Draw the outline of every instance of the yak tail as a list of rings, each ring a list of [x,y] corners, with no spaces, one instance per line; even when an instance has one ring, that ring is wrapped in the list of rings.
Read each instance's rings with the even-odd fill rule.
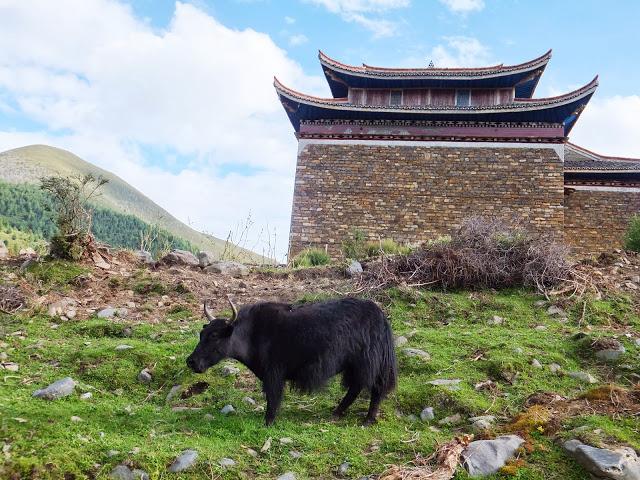
[[[394,342],[393,336],[389,321],[384,315],[384,330],[381,355],[379,366],[378,375],[375,381],[375,386],[384,396],[394,390],[397,384],[397,365]]]

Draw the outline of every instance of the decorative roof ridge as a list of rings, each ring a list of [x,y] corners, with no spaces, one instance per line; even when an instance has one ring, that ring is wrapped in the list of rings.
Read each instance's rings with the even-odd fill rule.
[[[313,101],[327,102],[334,103],[348,103],[348,98],[346,97],[337,98],[329,97],[319,97],[303,93],[286,86],[282,82],[281,83],[275,75],[273,84],[276,89],[285,92],[302,99],[307,99]]]
[[[497,73],[508,71],[523,69],[533,66],[546,65],[550,59],[552,54],[552,48],[542,55],[532,60],[519,64],[506,66],[502,63],[497,65],[492,66],[464,68],[462,67],[438,68],[429,67],[419,68],[400,68],[378,67],[368,65],[363,63],[362,66],[349,65],[336,60],[330,57],[320,50],[318,56],[321,63],[328,66],[332,66],[354,72],[363,73],[383,73],[387,74],[394,73],[405,73],[428,74],[435,76],[442,75],[449,75],[457,73]]]
[[[610,161],[640,162],[640,158],[626,157],[611,156],[599,154],[588,149],[584,147],[582,147],[570,142],[566,142],[566,146],[579,153],[584,154],[590,157],[595,160]]]
[[[568,97],[576,96],[580,95],[583,91],[587,91],[593,89],[595,90],[599,84],[599,77],[597,74],[590,82],[583,86],[575,90],[559,95],[551,97],[529,98],[515,98],[513,103],[520,103],[524,104],[533,102],[534,103],[540,101],[553,101],[562,100]]]

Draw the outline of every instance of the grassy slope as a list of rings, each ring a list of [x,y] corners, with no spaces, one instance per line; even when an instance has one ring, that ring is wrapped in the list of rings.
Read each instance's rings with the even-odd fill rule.
[[[117,176],[90,163],[65,150],[44,145],[33,145],[15,149],[0,153],[0,179],[13,183],[37,183],[41,177],[49,175],[60,175],[67,176],[90,173],[106,178],[110,181],[103,189],[103,195],[98,199],[97,203],[121,213],[132,214],[150,224],[157,224],[175,235],[185,239],[201,249],[219,253],[224,249],[224,241],[201,233],[190,228]],[[245,252],[248,257],[257,260],[258,256],[250,252]]]
[[[368,405],[363,397],[356,402],[344,420],[332,423],[328,416],[343,393],[335,381],[326,392],[304,397],[288,391],[276,426],[265,429],[261,413],[241,400],[247,395],[264,405],[259,387],[244,367],[238,378],[220,376],[221,364],[202,376],[185,370],[184,359],[195,345],[201,321],[187,311],[177,311],[156,325],[134,324],[132,336],[125,339],[125,324],[114,320],[69,321],[52,330],[52,320],[43,316],[0,318],[4,337],[0,349],[21,366],[18,373],[5,375],[0,394],[2,440],[12,445],[6,467],[25,476],[35,468],[40,478],[61,478],[66,471],[84,479],[91,472],[104,479],[115,465],[124,461],[148,471],[152,478],[274,478],[289,469],[298,473],[298,478],[331,478],[340,463],[350,461],[349,478],[382,472],[388,464],[409,462],[418,452],[426,456],[440,443],[469,428],[431,430],[432,424],[408,420],[407,414],[419,414],[424,405],[435,407],[436,421],[450,414],[510,416],[522,410],[524,398],[537,391],[553,391],[573,398],[588,387],[568,377],[551,374],[546,365],[557,361],[565,370],[584,369],[603,379],[613,378],[616,369],[600,366],[581,355],[571,335],[581,330],[576,326],[583,309],[571,313],[569,322],[563,325],[533,304],[541,298],[523,291],[439,293],[389,292],[388,310],[396,335],[415,331],[407,346],[425,349],[433,358],[426,362],[400,355],[399,390],[383,404],[383,417],[376,426],[366,429],[359,426]],[[534,451],[523,456],[526,463],[513,478],[500,474],[488,478],[550,479],[579,480],[587,477],[549,438],[533,431]],[[610,334],[612,320],[638,330],[640,321],[626,299],[588,302],[585,317],[597,335]],[[566,428],[587,425],[603,430],[599,438],[619,440],[640,449],[640,424],[631,418],[614,419],[586,414],[567,423]],[[78,391],[93,391],[93,399],[81,401],[78,394],[53,402],[31,399],[32,391],[68,374],[82,383]],[[175,412],[164,401],[172,384],[188,385],[204,380],[211,385],[205,393],[172,403],[203,410]],[[472,385],[509,369],[520,374],[514,385],[498,382],[503,395],[495,397],[475,390]],[[180,475],[167,475],[166,467],[178,452],[193,447],[201,454],[194,470]],[[427,385],[426,381],[437,378],[461,378],[461,387],[457,392]],[[638,373],[640,349],[624,338],[628,352],[623,361]],[[49,272],[46,282],[74,277],[79,271],[64,267]],[[144,367],[153,368],[153,382],[149,387],[136,381],[136,374]],[[255,459],[246,453],[245,446],[258,451],[269,436],[273,438],[272,449]],[[236,466],[226,471],[217,466],[223,456],[236,460]],[[226,404],[234,405],[239,415],[225,417],[218,412]],[[505,325],[488,326],[486,320],[497,314],[505,319]],[[123,343],[135,347],[118,353],[114,347]],[[531,359],[537,358],[546,368],[532,368]],[[301,459],[292,459],[290,450],[304,453]],[[280,445],[281,437],[291,437],[293,444]],[[109,449],[121,452],[112,458],[106,456]],[[457,472],[456,479],[466,479],[464,472]],[[71,422],[73,415],[83,418],[81,422]],[[548,327],[545,331],[533,328],[539,324]],[[204,420],[207,413],[213,414],[213,420]]]

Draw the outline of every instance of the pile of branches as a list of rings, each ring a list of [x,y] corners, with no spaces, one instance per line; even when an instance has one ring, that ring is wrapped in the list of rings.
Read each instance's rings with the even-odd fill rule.
[[[8,314],[12,314],[21,308],[26,304],[26,300],[20,289],[16,287],[4,285],[0,285],[0,312]]]
[[[568,250],[565,246],[532,236],[522,228],[510,226],[499,220],[482,217],[471,217],[463,222],[462,226],[449,239],[427,243],[408,255],[384,256],[378,261],[370,264],[361,277],[357,291],[369,291],[396,285],[405,285],[413,287],[430,286],[443,289],[464,288],[498,288],[524,286],[531,287],[543,292],[571,278],[572,267],[568,260]]]

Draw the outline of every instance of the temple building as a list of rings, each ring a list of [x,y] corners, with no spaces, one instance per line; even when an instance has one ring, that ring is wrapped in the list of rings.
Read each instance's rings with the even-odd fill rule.
[[[306,247],[326,248],[333,256],[339,256],[342,243],[358,230],[371,240],[389,238],[404,244],[416,244],[451,232],[469,215],[495,216],[521,224],[550,239],[568,242],[579,253],[597,252],[620,245],[630,216],[640,210],[640,160],[606,157],[569,143],[567,138],[599,84],[597,77],[577,90],[550,98],[534,98],[535,89],[550,59],[551,51],[535,59],[518,65],[499,65],[477,68],[422,68],[410,69],[344,65],[320,52],[319,58],[333,98],[321,98],[300,93],[275,80],[274,87],[294,129],[299,143],[291,224],[289,252],[291,257]]]

